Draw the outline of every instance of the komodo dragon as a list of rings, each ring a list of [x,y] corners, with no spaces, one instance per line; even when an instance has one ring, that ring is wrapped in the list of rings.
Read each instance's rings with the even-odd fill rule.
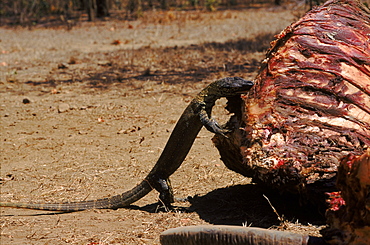
[[[0,206],[8,207],[70,212],[91,209],[115,209],[127,206],[147,195],[153,188],[160,192],[160,199],[163,204],[168,207],[174,200],[168,177],[178,169],[188,153],[200,129],[204,126],[210,131],[216,134],[224,135],[228,130],[223,129],[211,116],[211,112],[216,100],[222,97],[230,98],[238,96],[242,93],[246,92],[253,86],[253,82],[237,77],[228,77],[215,81],[202,90],[191,102],[184,111],[177,123],[162,153],[154,167],[142,182],[132,189],[119,195],[101,199],[77,202],[55,203],[22,203],[0,202]]]

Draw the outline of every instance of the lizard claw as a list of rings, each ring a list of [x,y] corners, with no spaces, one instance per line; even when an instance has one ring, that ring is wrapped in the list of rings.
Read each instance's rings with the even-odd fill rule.
[[[231,131],[227,129],[221,127],[215,119],[206,117],[207,118],[201,118],[201,121],[202,123],[207,129],[208,130],[213,133],[221,135],[227,138],[228,138],[225,134]]]

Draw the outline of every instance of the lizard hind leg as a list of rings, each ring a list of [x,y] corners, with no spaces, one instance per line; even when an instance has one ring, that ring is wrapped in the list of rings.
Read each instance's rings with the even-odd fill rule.
[[[152,188],[156,189],[160,194],[159,195],[159,201],[166,211],[167,211],[173,208],[171,204],[175,202],[175,199],[173,193],[172,187],[169,179],[158,178],[154,181],[151,181]]]
[[[174,203],[174,196],[172,187],[169,179],[159,179],[159,183],[161,187],[159,198],[165,207],[171,207],[171,203]]]

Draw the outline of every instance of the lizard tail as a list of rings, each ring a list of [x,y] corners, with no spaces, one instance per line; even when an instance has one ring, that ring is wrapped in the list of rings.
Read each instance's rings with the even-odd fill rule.
[[[144,180],[141,183],[132,189],[119,195],[114,196],[107,198],[85,201],[77,202],[55,203],[20,203],[4,202],[0,202],[0,207],[6,207],[21,208],[41,210],[58,211],[72,212],[90,209],[115,209],[127,206],[131,204],[140,199],[149,193],[152,189],[148,181]]]

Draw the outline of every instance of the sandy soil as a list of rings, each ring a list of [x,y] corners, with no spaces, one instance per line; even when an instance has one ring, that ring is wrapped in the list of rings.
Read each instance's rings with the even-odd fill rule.
[[[193,96],[211,81],[226,76],[239,76],[253,80],[269,42],[268,38],[290,24],[297,16],[296,11],[280,9],[255,9],[235,11],[221,11],[213,13],[193,12],[153,12],[136,21],[124,21],[110,20],[91,24],[82,22],[68,31],[64,27],[52,29],[36,28],[32,30],[0,28],[0,82],[1,200],[16,202],[54,202],[86,200],[111,196],[130,189],[142,180],[156,162],[178,118]],[[236,174],[225,168],[211,140],[212,134],[202,129],[182,167],[171,178],[176,197],[192,197],[189,202],[176,202],[177,210],[170,212],[157,212],[158,194],[154,191],[130,207],[116,210],[90,210],[81,212],[58,214],[41,211],[1,208],[1,244],[158,244],[160,232],[173,227],[200,224],[244,224],[261,227],[282,226],[263,195],[268,196],[280,215],[284,215],[289,229],[298,230],[303,229],[305,233],[317,234],[318,228],[307,224],[321,225],[324,221],[321,214],[300,207],[296,198],[279,196],[275,193],[251,184],[250,179]],[[226,121],[228,117],[221,101],[214,110],[220,121]]]

